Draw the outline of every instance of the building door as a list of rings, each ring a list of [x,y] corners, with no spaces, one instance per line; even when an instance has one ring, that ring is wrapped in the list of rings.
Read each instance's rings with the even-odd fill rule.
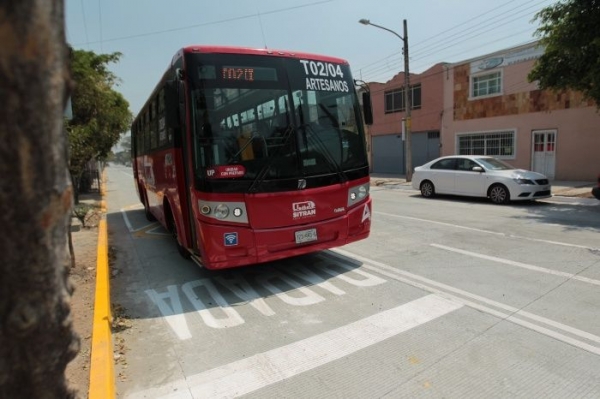
[[[555,150],[556,144],[556,130],[545,130],[543,131],[533,131],[532,144],[533,153],[532,158],[532,164],[533,162],[532,170],[546,175],[548,179],[553,180],[555,175],[555,166],[556,154]]]

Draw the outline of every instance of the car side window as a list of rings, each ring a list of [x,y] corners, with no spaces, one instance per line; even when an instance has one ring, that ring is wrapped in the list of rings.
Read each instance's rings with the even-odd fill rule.
[[[456,159],[452,158],[448,158],[450,159],[444,159],[440,160],[432,165],[431,165],[430,169],[443,170],[454,170],[456,166]]]
[[[460,159],[457,166],[457,170],[464,171],[472,171],[473,167],[480,166],[476,164],[476,163],[469,159]]]

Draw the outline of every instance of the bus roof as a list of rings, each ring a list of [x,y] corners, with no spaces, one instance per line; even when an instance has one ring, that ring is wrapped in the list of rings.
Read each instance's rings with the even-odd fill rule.
[[[187,53],[213,53],[236,54],[272,56],[314,60],[342,64],[349,64],[346,60],[340,58],[315,54],[309,53],[289,51],[285,50],[265,49],[230,46],[198,45],[190,45],[181,49],[180,52]]]

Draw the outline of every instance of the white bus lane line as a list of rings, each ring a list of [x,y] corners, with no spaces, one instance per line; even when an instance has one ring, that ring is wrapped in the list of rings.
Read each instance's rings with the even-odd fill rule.
[[[577,274],[558,271],[541,267],[524,263],[477,253],[447,246],[438,244],[430,244],[430,246],[447,251],[457,253],[468,256],[504,264],[538,272],[549,274],[596,285],[600,285],[600,280],[597,280],[585,277],[579,276]]]
[[[202,279],[186,282],[180,286],[170,285],[164,289],[149,289],[145,291],[149,298],[156,306],[168,325],[180,340],[187,340],[193,338],[186,319],[191,315],[183,311],[182,299],[187,299],[187,303],[196,311],[206,326],[217,329],[236,327],[245,323],[244,319],[234,308],[233,303],[229,303],[215,283],[247,303],[264,316],[270,317],[276,314],[273,310],[257,292],[258,287],[268,291],[285,304],[298,307],[309,306],[325,301],[326,299],[293,277],[296,277],[333,294],[339,296],[347,294],[330,280],[326,280],[308,267],[292,267],[286,273],[275,271],[257,275],[252,284],[241,275],[230,277],[217,276],[213,279]],[[328,265],[321,265],[317,269],[331,276],[359,288],[371,287],[385,283],[385,279],[348,265],[337,263],[335,264],[345,270],[344,274]],[[208,306],[207,301],[215,305]]]
[[[121,214],[128,229],[130,233],[135,233],[147,229],[151,227],[156,226],[156,230],[162,227],[156,222],[152,222],[144,225],[144,226],[137,228],[133,228],[132,224],[127,215],[127,212],[133,210],[143,209],[143,206],[140,204],[136,204],[120,209]],[[154,232],[155,228],[146,232],[147,234],[166,235],[170,234],[163,232]]]
[[[534,324],[520,318],[527,318],[589,341],[600,343],[600,337],[582,330],[545,318],[506,304],[502,303],[426,278],[350,252],[340,249],[335,249],[330,252],[339,254],[346,258],[351,258],[363,263],[361,268],[371,270],[390,278],[427,291],[462,303],[467,306],[519,325],[595,354],[600,355],[600,348],[579,340]],[[501,309],[507,313],[482,305],[481,303]]]
[[[592,247],[562,242],[528,237],[481,229],[449,223],[442,222],[426,219],[419,218],[376,211],[374,214],[415,221],[423,223],[428,223],[459,229],[500,236],[513,239],[525,240],[530,241],[562,246],[582,249],[594,251],[600,251],[600,247]]]
[[[173,387],[178,387],[177,397],[204,398],[231,398],[244,395],[337,360],[393,337],[461,308],[463,304],[434,295],[428,295],[397,307],[314,336],[203,372],[169,384],[133,394],[127,397],[132,399],[149,397],[160,398],[171,397]]]

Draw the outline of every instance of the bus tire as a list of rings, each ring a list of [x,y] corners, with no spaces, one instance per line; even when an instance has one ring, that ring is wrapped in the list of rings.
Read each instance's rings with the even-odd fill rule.
[[[146,219],[151,222],[156,221],[156,219],[154,215],[151,212],[149,207],[147,198],[145,193],[143,194],[142,194],[144,210]]]
[[[167,227],[169,231],[174,239],[179,253],[184,259],[191,259],[191,253],[182,245],[180,243],[178,236],[177,228],[174,219],[171,209],[167,206],[165,209],[165,214],[167,222]]]

